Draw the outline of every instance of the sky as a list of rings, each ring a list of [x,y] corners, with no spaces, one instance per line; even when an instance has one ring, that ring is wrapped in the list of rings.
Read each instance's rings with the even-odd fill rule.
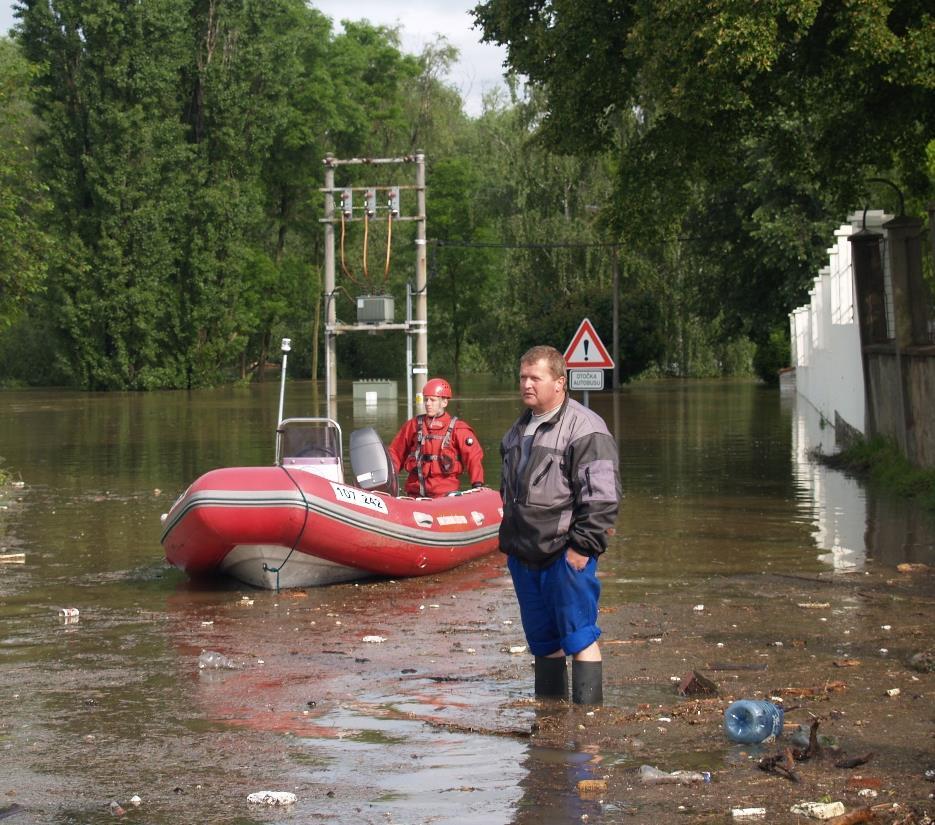
[[[312,0],[311,4],[332,19],[335,30],[339,30],[342,17],[354,20],[366,19],[375,24],[399,28],[403,52],[419,54],[426,43],[434,42],[436,34],[442,34],[460,51],[460,61],[453,67],[447,81],[460,92],[465,102],[465,109],[470,116],[481,114],[483,94],[489,90],[503,87],[502,64],[505,57],[505,49],[491,44],[481,44],[479,31],[472,29],[473,17],[468,13],[478,0],[408,0],[404,3],[395,3],[390,0]],[[13,24],[12,3],[7,0],[0,0],[0,32],[6,33]]]

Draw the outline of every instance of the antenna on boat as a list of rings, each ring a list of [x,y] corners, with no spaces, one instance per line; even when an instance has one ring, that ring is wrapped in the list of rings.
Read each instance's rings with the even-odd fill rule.
[[[283,354],[281,370],[281,381],[279,401],[279,406],[277,424],[277,428],[281,425],[283,418],[284,399],[287,364],[288,354],[291,350],[291,339],[287,338],[283,338],[281,342],[281,349]]]

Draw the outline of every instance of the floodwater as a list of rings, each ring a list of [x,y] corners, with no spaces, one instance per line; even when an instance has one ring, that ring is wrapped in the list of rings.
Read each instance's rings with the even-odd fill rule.
[[[611,809],[574,794],[574,779],[590,777],[594,764],[640,763],[628,754],[533,747],[527,734],[535,718],[528,656],[509,652],[523,643],[518,614],[499,553],[436,577],[398,581],[371,581],[303,591],[260,592],[232,582],[196,587],[162,561],[159,517],[194,477],[216,466],[272,463],[279,384],[184,393],[100,394],[30,391],[0,393],[0,458],[19,484],[0,503],[0,554],[24,554],[24,563],[0,563],[0,811],[14,823],[104,823],[120,817],[153,825],[188,822],[543,823],[632,821],[626,808]],[[635,600],[659,604],[681,590],[710,594],[721,577],[769,572],[850,574],[867,566],[935,561],[935,523],[912,506],[872,496],[853,480],[809,460],[810,450],[833,448],[833,433],[800,398],[748,382],[650,382],[589,398],[619,438],[625,496],[614,544],[602,559],[603,609]],[[467,384],[455,411],[473,423],[487,451],[488,484],[498,484],[497,442],[519,410],[515,389],[480,381]],[[405,418],[404,403],[355,403],[343,383],[339,417],[344,430],[373,425],[388,440]],[[289,384],[285,416],[310,414],[311,385]],[[263,790],[295,792],[296,804],[278,808],[249,804],[247,794]],[[608,705],[652,701],[656,685],[623,695],[607,684]],[[197,658],[203,649],[221,651],[236,667],[200,671]],[[62,608],[76,608],[78,617],[60,617]]]

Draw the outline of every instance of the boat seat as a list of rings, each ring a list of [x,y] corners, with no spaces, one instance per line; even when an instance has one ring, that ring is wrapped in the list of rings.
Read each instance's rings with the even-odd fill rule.
[[[352,471],[357,484],[361,489],[384,492],[394,496],[398,495],[398,479],[388,452],[380,437],[371,426],[350,432],[350,459]]]

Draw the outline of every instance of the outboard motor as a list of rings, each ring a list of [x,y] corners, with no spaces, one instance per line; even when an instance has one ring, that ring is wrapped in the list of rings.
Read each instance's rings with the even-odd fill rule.
[[[375,430],[371,426],[351,432],[349,445],[351,466],[357,484],[361,489],[385,492],[396,497],[398,493],[398,481],[388,451]]]

